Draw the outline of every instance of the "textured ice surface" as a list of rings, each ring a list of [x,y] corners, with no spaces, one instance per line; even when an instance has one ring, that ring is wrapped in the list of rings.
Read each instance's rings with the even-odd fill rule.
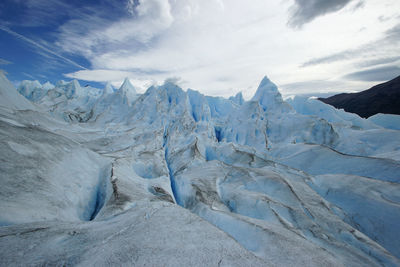
[[[388,129],[399,130],[400,130],[400,115],[388,114],[383,114],[379,113],[377,114],[372,116],[367,119],[367,120],[372,122],[375,124]]]
[[[362,118],[356,114],[346,112],[342,109],[337,109],[330,105],[328,105],[317,99],[312,97],[296,96],[293,98],[289,98],[287,101],[298,113],[306,115],[315,115],[328,121],[329,122],[342,127],[349,127],[365,129],[370,129],[377,128],[377,126],[369,120]]]
[[[143,94],[138,94],[127,79],[117,91],[108,84],[103,91],[89,87],[81,87],[77,81],[63,82],[45,88],[36,82],[24,82],[19,91],[27,98],[35,101],[35,106],[29,102],[2,76],[0,93],[7,96],[7,101],[0,100],[0,109],[0,184],[0,265],[135,265],[318,266],[399,266],[399,219],[400,131],[386,129],[373,123],[311,99],[294,99],[290,104],[283,100],[276,86],[265,76],[252,100],[246,102],[240,94],[229,99],[205,96],[194,90],[185,91],[171,82],[151,87]]]
[[[400,234],[398,230],[398,223],[400,220],[400,185],[396,183],[385,182],[358,176],[340,175],[322,175],[311,178],[308,184],[327,200],[341,208],[348,215],[346,222],[363,232],[386,248],[396,256],[400,258]]]

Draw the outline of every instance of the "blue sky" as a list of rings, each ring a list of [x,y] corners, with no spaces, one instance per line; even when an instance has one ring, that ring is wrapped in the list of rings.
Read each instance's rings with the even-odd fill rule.
[[[320,93],[364,90],[375,84],[400,75],[400,0],[286,0],[276,1],[254,0],[247,2],[236,0],[133,0],[107,1],[15,0],[2,0],[0,4],[0,68],[6,70],[11,81],[17,82],[25,79],[56,82],[61,79],[78,79],[81,83],[99,86],[109,80],[117,87],[126,76],[142,92],[150,85],[171,78],[184,88],[192,88],[211,95],[229,96],[241,91],[247,99],[252,95],[263,76],[268,75],[280,88],[283,94]]]

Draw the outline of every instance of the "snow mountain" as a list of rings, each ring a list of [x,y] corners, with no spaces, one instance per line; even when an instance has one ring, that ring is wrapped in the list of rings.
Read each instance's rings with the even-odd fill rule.
[[[186,91],[169,81],[160,86],[151,86],[144,94],[138,94],[127,78],[117,91],[108,84],[104,89],[81,87],[77,81],[58,83],[54,86],[24,80],[17,90],[0,73],[0,147],[0,265],[146,265],[309,266],[400,266],[400,260],[400,131],[391,127],[398,117],[387,117],[385,124],[361,118],[312,99],[300,98],[284,101],[276,85],[265,76],[251,101],[245,101],[240,93],[228,99],[207,96],[190,89]]]

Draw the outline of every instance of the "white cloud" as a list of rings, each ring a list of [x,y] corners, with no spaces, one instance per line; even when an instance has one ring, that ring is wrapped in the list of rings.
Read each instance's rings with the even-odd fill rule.
[[[134,49],[140,50],[150,42],[154,38],[170,27],[173,22],[173,18],[170,12],[170,6],[168,0],[146,0],[140,2],[141,4],[136,6],[135,11],[136,16],[124,17],[115,21],[111,21],[107,18],[101,16],[103,11],[92,10],[94,14],[83,13],[60,27],[60,35],[57,43],[65,51],[74,53],[78,53],[89,58],[97,56],[108,51],[125,49],[130,52]],[[127,12],[132,14],[133,2],[128,2]]]
[[[141,0],[139,5],[129,7],[131,16],[112,22],[96,17],[86,16],[69,22],[60,28],[61,34],[58,43],[64,50],[80,54],[86,57],[92,64],[92,71],[81,71],[67,76],[96,81],[99,76],[111,78],[116,82],[126,76],[144,81],[162,81],[170,77],[181,77],[182,86],[191,88],[213,95],[230,96],[241,90],[248,99],[253,94],[260,79],[266,74],[278,84],[292,84],[300,82],[329,80],[330,84],[338,86],[329,90],[346,90],[346,83],[340,80],[349,70],[343,69],[350,67],[355,63],[350,56],[346,62],[303,68],[301,64],[315,58],[319,58],[356,47],[366,46],[382,36],[387,29],[394,26],[396,20],[390,20],[380,23],[378,19],[379,15],[392,16],[400,7],[400,3],[395,0],[371,0],[365,3],[364,7],[355,11],[352,5],[346,6],[338,12],[319,17],[306,25],[302,30],[294,30],[287,27],[288,9],[292,5],[292,1],[274,1],[254,0],[250,3],[237,0]],[[348,84],[352,91],[356,87],[360,88],[365,84]],[[390,57],[395,52],[391,50],[383,56]],[[107,69],[107,75],[98,75]],[[294,90],[287,87],[282,90]],[[360,31],[363,26],[366,30]]]

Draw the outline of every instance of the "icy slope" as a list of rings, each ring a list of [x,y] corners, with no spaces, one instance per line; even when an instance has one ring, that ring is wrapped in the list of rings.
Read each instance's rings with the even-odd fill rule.
[[[43,98],[47,93],[47,92],[55,87],[55,86],[48,82],[42,85],[37,80],[33,81],[25,80],[20,83],[20,84],[17,90],[21,94],[31,101],[36,102]]]
[[[343,127],[348,127],[366,129],[370,129],[379,128],[369,120],[359,117],[357,114],[345,112],[344,110],[335,108],[322,102],[315,98],[311,98],[302,96],[296,96],[293,98],[289,98],[287,101],[298,113],[306,115],[314,115],[324,119],[333,124]]]
[[[368,118],[368,121],[370,121],[374,123],[375,124],[388,129],[399,130],[400,130],[400,115],[387,114],[383,114],[379,113],[377,114],[372,116]]]
[[[130,209],[126,212],[106,220],[87,223],[47,222],[20,225],[0,228],[0,265],[5,266],[37,265],[96,266],[124,266],[128,265],[147,266],[205,266],[273,266],[247,251],[227,235],[190,212],[176,205],[165,202],[155,202],[139,201]]]
[[[243,248],[228,235],[186,210],[174,204],[168,177],[166,176],[151,180],[135,174],[132,164],[140,168],[139,162],[129,157],[114,155],[112,147],[103,147],[110,155],[104,157],[73,140],[95,140],[105,135],[102,131],[90,127],[83,129],[79,126],[55,121],[46,114],[35,111],[18,112],[10,109],[2,109],[0,114],[1,132],[1,186],[0,190],[1,204],[0,265],[58,265],[62,264],[87,266],[102,265],[175,265],[179,264],[196,265],[266,266],[270,265]],[[120,135],[126,135],[126,131],[120,131]],[[61,134],[49,132],[50,129]],[[89,224],[83,221],[93,220]]]
[[[38,101],[48,112],[34,111],[16,112],[11,109],[0,111],[4,122],[3,140],[20,144],[14,148],[4,145],[0,167],[6,168],[0,182],[15,181],[15,186],[0,187],[1,206],[20,218],[14,225],[0,228],[1,264],[58,264],[93,265],[125,264],[174,265],[211,265],[266,266],[399,266],[398,230],[393,222],[398,216],[396,188],[399,180],[400,165],[395,157],[400,149],[400,131],[385,129],[342,112],[329,111],[320,115],[315,108],[312,115],[299,112],[282,99],[277,87],[265,76],[252,100],[244,101],[241,95],[228,99],[205,96],[193,90],[184,91],[173,83],[150,87],[143,95],[136,94],[126,81],[116,92],[108,85],[104,91],[80,86],[77,82],[59,83]],[[31,215],[22,204],[38,195],[45,208],[31,207],[46,213],[48,217],[31,219]],[[68,209],[61,211],[53,196],[61,192],[74,195],[67,199]],[[380,187],[367,198],[358,202],[344,201],[365,193],[375,186]],[[91,222],[82,214],[81,203],[91,207]],[[376,219],[364,204],[377,208],[382,215]],[[345,178],[339,183],[329,183],[324,177]],[[17,198],[9,194],[10,188],[22,194]],[[343,200],[326,192],[342,193]],[[26,183],[27,191],[14,189]],[[35,151],[34,155],[23,155],[24,150]],[[21,259],[15,251],[20,251],[27,256]],[[27,133],[25,128],[33,124],[32,131]],[[345,191],[346,185],[359,187]],[[16,223],[37,221],[33,225]],[[25,178],[20,166],[29,174]],[[62,216],[52,217],[55,211]],[[320,106],[321,111],[330,109]]]
[[[37,126],[18,124],[11,122],[16,119],[10,114],[2,113],[0,117],[0,158],[1,162],[0,169],[1,182],[0,197],[0,224],[4,225],[47,220],[89,220],[95,217],[96,213],[104,203],[108,191],[110,191],[111,185],[107,179],[110,172],[110,161],[83,147],[75,142],[64,137],[47,131]]]
[[[356,114],[348,113],[343,110],[339,110],[316,99],[297,96],[286,101],[295,109],[297,113],[308,115],[317,116],[329,122],[341,137],[340,141],[329,147],[346,154],[365,156],[379,157],[400,160],[400,140],[399,131],[389,131],[380,127],[394,130],[398,130],[396,125],[399,122],[398,115],[382,114],[378,114],[367,119],[361,118]]]
[[[355,156],[344,154],[327,147],[309,144],[290,144],[274,149],[270,154],[274,159],[276,161],[291,167],[302,170],[312,175],[331,174],[349,174],[363,176],[385,181],[400,183],[400,177],[399,173],[400,167],[400,162],[387,159],[359,156]]]
[[[2,71],[0,71],[0,83],[1,87],[0,94],[0,107],[19,110],[34,109],[36,108],[31,103],[17,92],[14,87],[8,79],[7,79]]]
[[[343,209],[348,215],[347,222],[354,227],[365,233],[374,240],[380,243],[396,256],[400,258],[400,234],[398,230],[398,223],[400,220],[400,185],[397,183],[392,183],[384,182],[357,176],[339,175],[322,175],[313,177],[309,182],[310,186],[332,203]]]

